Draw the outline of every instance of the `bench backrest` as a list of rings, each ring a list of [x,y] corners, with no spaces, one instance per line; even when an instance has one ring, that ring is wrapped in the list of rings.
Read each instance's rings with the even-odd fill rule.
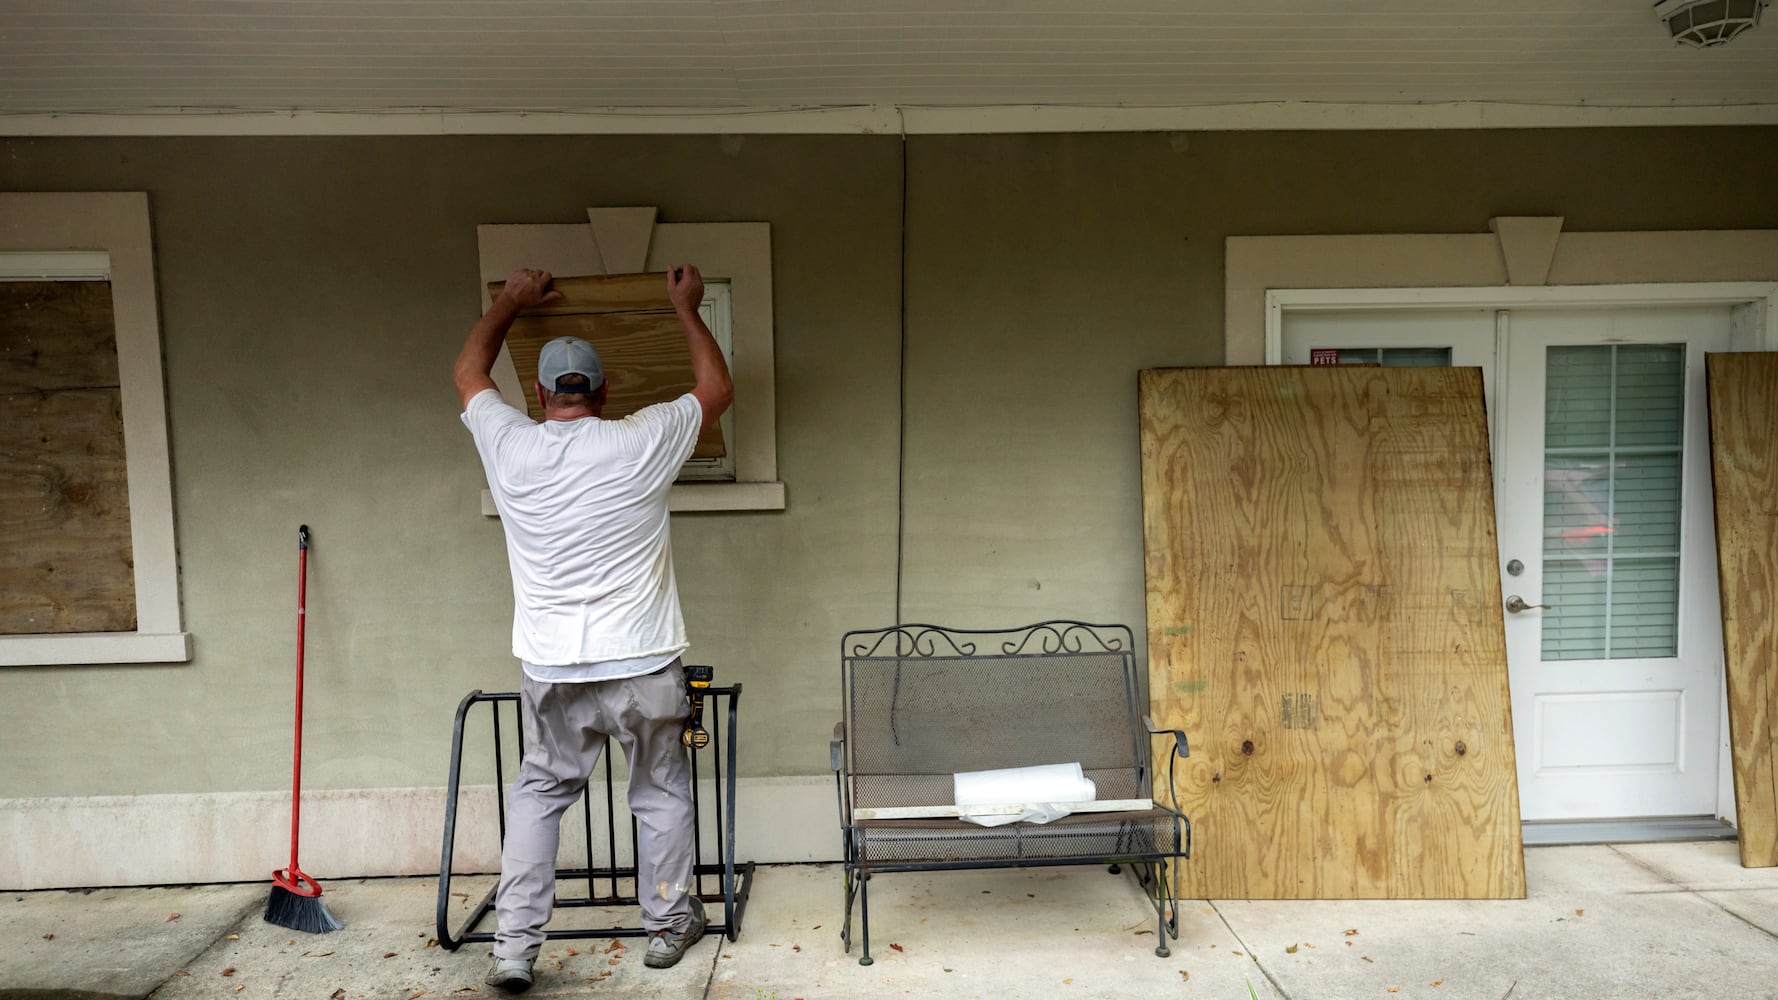
[[[848,633],[842,644],[842,681],[852,804],[856,807],[953,805],[952,776],[957,772],[1077,762],[1096,784],[1098,799],[1146,798],[1152,794],[1147,778],[1147,740],[1140,721],[1130,630],[1124,626],[1053,622],[1008,631],[970,631],[920,625]]]

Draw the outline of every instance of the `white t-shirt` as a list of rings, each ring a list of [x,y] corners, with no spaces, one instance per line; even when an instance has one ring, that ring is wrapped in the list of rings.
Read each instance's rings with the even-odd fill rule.
[[[528,668],[585,668],[547,671],[546,680],[591,680],[651,672],[688,647],[675,581],[669,533],[668,491],[695,446],[702,422],[702,407],[691,393],[670,402],[648,406],[620,420],[584,419],[536,423],[490,388],[472,396],[461,417],[475,440],[504,529],[514,590],[513,652]],[[598,668],[613,661],[630,661],[625,672]]]

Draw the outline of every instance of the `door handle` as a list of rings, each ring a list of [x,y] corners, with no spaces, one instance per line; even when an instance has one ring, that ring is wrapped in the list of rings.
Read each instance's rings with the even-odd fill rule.
[[[1534,609],[1553,609],[1553,605],[1543,604],[1528,604],[1517,594],[1508,596],[1505,603],[1505,610],[1515,614]]]

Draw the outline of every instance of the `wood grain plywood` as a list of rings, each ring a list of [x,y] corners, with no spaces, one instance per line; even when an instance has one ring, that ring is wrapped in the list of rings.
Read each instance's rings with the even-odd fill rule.
[[[1487,434],[1479,369],[1328,368],[1157,369],[1140,375],[1140,402],[1151,705],[1162,726],[1186,730],[1195,751],[1179,770],[1175,792],[1197,835],[1181,889],[1186,898],[1521,898],[1524,880]]]
[[[1778,353],[1734,353],[1706,355],[1718,562],[1729,707],[1729,725],[1741,862],[1748,867],[1778,867],[1778,629],[1773,620],[1778,611],[1778,454],[1773,445],[1774,428],[1778,428]]]
[[[115,387],[120,385],[111,290],[109,282],[0,281],[0,395],[76,388]]]
[[[673,400],[695,386],[689,347],[668,295],[665,273],[555,278],[552,285],[564,298],[522,312],[512,325],[506,342],[515,370],[528,387],[535,383],[539,353],[547,342],[561,336],[576,336],[591,342],[600,354],[609,385],[603,418],[619,419],[649,404]],[[721,458],[727,451],[719,423],[703,431],[692,458]],[[543,414],[534,391],[527,391],[527,410],[534,420],[542,421]],[[497,297],[505,282],[490,282],[490,296]]]
[[[124,457],[121,391],[114,387],[0,395],[0,635],[133,631],[137,626],[128,488]]]

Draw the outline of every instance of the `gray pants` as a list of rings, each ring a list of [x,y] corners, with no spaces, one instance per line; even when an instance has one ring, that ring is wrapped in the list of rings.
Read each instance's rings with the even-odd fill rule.
[[[527,959],[538,955],[553,906],[561,817],[581,794],[609,735],[622,746],[630,771],[628,802],[639,828],[637,891],[647,931],[681,931],[690,925],[694,827],[688,763],[680,737],[689,712],[681,660],[662,669],[639,678],[581,683],[546,683],[524,676],[521,691],[522,718],[527,741],[518,779],[511,787],[496,906],[499,926],[494,951],[498,958]]]

